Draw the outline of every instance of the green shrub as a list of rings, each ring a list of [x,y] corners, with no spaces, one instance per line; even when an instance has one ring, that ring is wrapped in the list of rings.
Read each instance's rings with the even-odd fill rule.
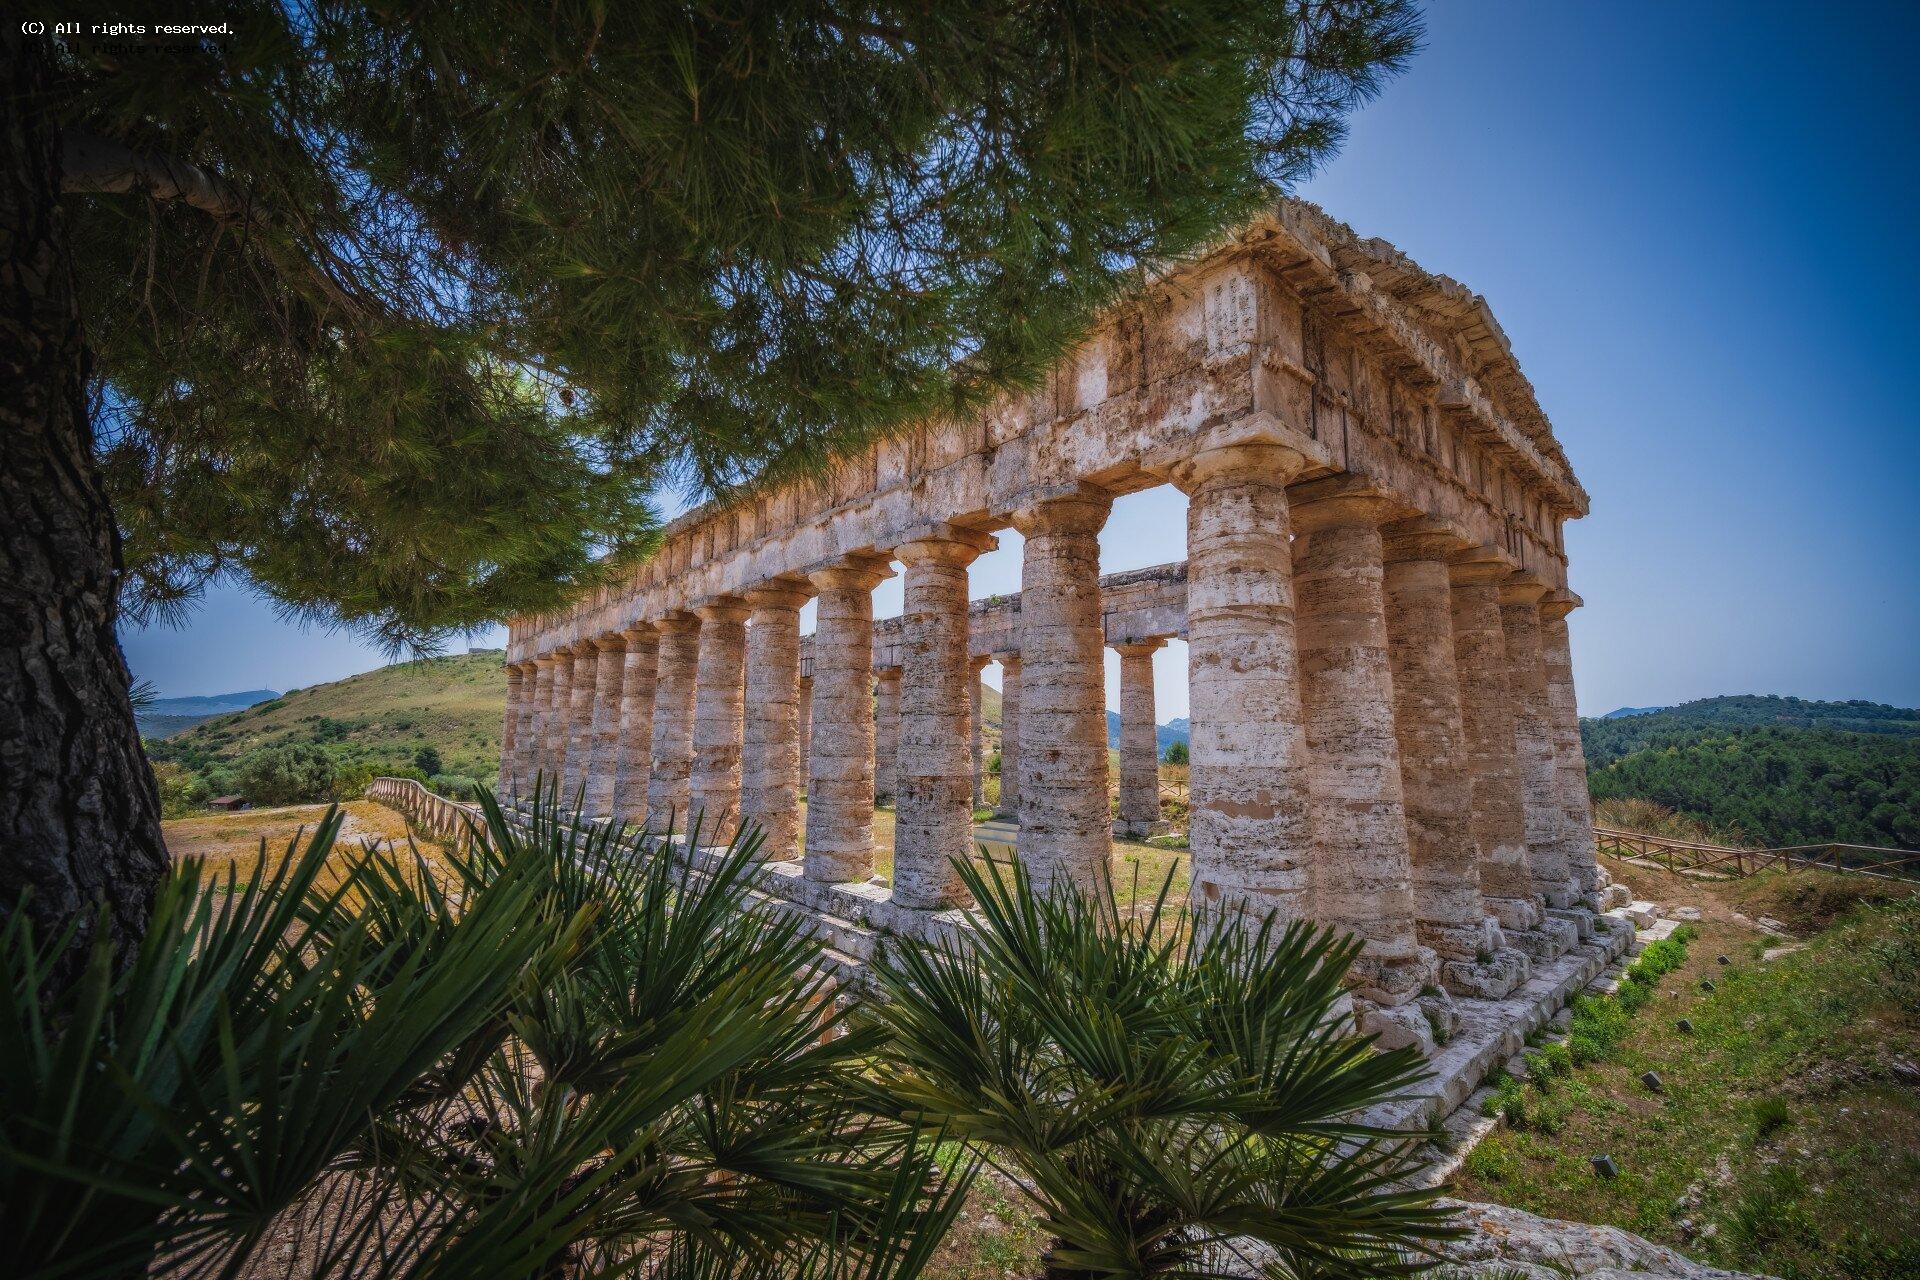
[[[1765,1140],[1792,1122],[1792,1111],[1785,1099],[1775,1094],[1753,1100],[1749,1107],[1752,1141],[1756,1144]]]
[[[1190,761],[1190,751],[1188,743],[1176,740],[1168,745],[1162,758],[1165,763],[1171,765],[1188,765]]]
[[[326,748],[311,744],[294,744],[261,749],[242,758],[236,769],[236,782],[239,790],[256,807],[326,800],[334,795],[337,782],[336,759]]]
[[[438,794],[454,800],[467,801],[477,798],[480,787],[479,781],[471,777],[453,774],[437,774],[432,777],[427,784],[431,790]]]

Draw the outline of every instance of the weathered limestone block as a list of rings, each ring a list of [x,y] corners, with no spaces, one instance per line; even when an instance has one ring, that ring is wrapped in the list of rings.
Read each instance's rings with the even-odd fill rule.
[[[1383,1004],[1403,1004],[1437,976],[1435,956],[1417,941],[1385,612],[1380,524],[1393,508],[1381,495],[1338,482],[1309,484],[1295,500],[1294,584],[1298,603],[1297,633],[1316,851],[1313,867],[1313,914],[1318,921],[1358,935],[1366,946],[1353,971],[1357,994]]]
[[[786,861],[799,856],[801,778],[799,680],[799,610],[811,595],[811,588],[800,582],[781,580],[746,595],[752,611],[746,641],[746,704],[741,772],[741,814],[763,831],[765,855],[771,860]]]
[[[984,733],[981,672],[990,660],[986,657],[976,657],[969,660],[969,751],[972,782],[972,807],[977,810],[985,805]]]
[[[689,814],[689,780],[693,755],[693,722],[701,621],[690,614],[676,614],[658,620],[658,667],[652,723],[651,767],[647,791],[647,828],[662,835],[671,828],[683,829]]]
[[[898,731],[895,771],[896,829],[892,885],[894,905],[930,910],[951,906],[965,896],[953,863],[970,857],[972,800],[967,625],[968,564],[996,542],[985,536],[947,526],[893,549],[904,568],[904,600],[901,629]]]
[[[1512,569],[1498,550],[1482,546],[1461,553],[1450,566],[1454,639],[1470,787],[1471,823],[1477,851],[1482,893],[1488,908],[1507,930],[1527,930],[1537,925],[1542,913],[1527,866],[1522,804],[1512,706],[1508,696],[1505,645],[1498,598],[1499,584]]]
[[[1063,495],[1030,502],[1013,513],[1014,524],[1024,536],[1021,610],[1020,817],[1017,851],[1037,887],[1044,891],[1062,882],[1086,890],[1108,873],[1112,845],[1104,693],[1104,644],[1099,597],[1098,536],[1112,504],[1108,494],[1084,486]]]
[[[1021,659],[1017,652],[1000,651],[994,657],[1002,667],[1001,746],[1000,790],[995,812],[1000,816],[1018,824],[1020,799],[1019,776],[1019,742]]]
[[[1160,820],[1159,781],[1153,654],[1165,644],[1163,638],[1113,646],[1120,657],[1120,715],[1118,816],[1114,826],[1115,835],[1142,837],[1152,834]]]
[[[1541,637],[1556,769],[1556,793],[1562,809],[1563,852],[1581,902],[1592,910],[1599,910],[1600,883],[1586,764],[1579,726],[1567,620],[1568,614],[1581,603],[1578,596],[1562,589],[1550,593],[1541,603]]]
[[[613,797],[618,775],[625,660],[625,639],[621,633],[609,633],[596,638],[598,651],[590,734],[592,742],[591,753],[585,772],[584,811],[588,817],[599,819],[613,817]]]
[[[652,730],[659,659],[659,638],[653,626],[642,624],[627,628],[623,633],[625,647],[621,694],[619,746],[615,768],[613,812],[622,823],[640,828],[647,822],[646,799],[652,742]]]
[[[898,666],[885,666],[875,671],[874,744],[875,765],[874,774],[874,798],[876,802],[892,802],[897,792],[896,764],[899,738],[900,670]]]
[[[1242,907],[1291,919],[1309,916],[1311,833],[1296,640],[1287,481],[1305,466],[1301,455],[1280,445],[1244,444],[1202,452],[1173,470],[1174,480],[1188,496],[1189,688],[1192,725],[1190,775],[1192,892],[1198,904]]]
[[[1523,825],[1527,845],[1529,871],[1535,890],[1549,908],[1567,908],[1577,897],[1565,859],[1565,810],[1560,798],[1544,666],[1540,647],[1539,604],[1546,588],[1530,575],[1516,574],[1500,586],[1501,613],[1508,668],[1508,691],[1514,709],[1516,748],[1522,785]]]
[[[725,845],[734,835],[740,812],[744,695],[744,660],[748,606],[738,598],[724,597],[700,603],[694,610],[700,620],[693,749],[689,781],[689,810],[701,824],[701,842],[711,845]]]
[[[573,655],[570,648],[555,653],[550,686],[550,699],[544,741],[547,769],[546,785],[550,794],[557,799],[563,799],[572,701]]]
[[[813,651],[813,712],[821,731],[811,733],[804,861],[805,878],[817,884],[867,879],[873,875],[874,717],[872,662],[872,590],[891,573],[886,562],[876,557],[861,557],[808,575],[819,596]]]
[[[505,666],[507,690],[503,719],[501,757],[499,775],[499,791],[502,796],[513,795],[517,788],[518,761],[517,756],[521,725],[526,707],[528,683],[521,664],[510,663]]]
[[[1425,518],[1389,525],[1384,532],[1386,616],[1404,803],[1412,868],[1416,931],[1421,941],[1442,956],[1442,983],[1456,994],[1500,999],[1510,990],[1517,966],[1508,963],[1486,973],[1474,973],[1475,964],[1490,964],[1505,942],[1482,901],[1477,851],[1472,831],[1470,789],[1452,627],[1451,588],[1446,560],[1461,547],[1461,539],[1439,523]]]

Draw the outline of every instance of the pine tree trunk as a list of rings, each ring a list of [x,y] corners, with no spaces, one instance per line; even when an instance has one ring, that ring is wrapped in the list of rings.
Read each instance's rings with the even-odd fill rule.
[[[0,98],[0,405],[0,921],[11,917],[25,890],[41,938],[74,921],[90,937],[102,903],[108,933],[121,945],[140,937],[165,863],[156,784],[140,743],[128,692],[129,677],[115,631],[120,544],[94,463],[85,396],[88,365],[70,257],[59,218],[59,138],[56,124],[38,107],[52,79],[45,40],[7,30]],[[69,951],[66,973],[80,957]]]

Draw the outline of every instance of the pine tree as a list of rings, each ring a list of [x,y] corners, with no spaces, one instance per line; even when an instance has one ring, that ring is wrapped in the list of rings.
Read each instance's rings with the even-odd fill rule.
[[[0,736],[10,793],[0,812],[0,913],[31,886],[35,913],[55,923],[109,900],[114,932],[136,932],[161,861],[157,796],[132,724],[116,620],[177,616],[211,578],[236,574],[293,614],[345,625],[405,649],[512,614],[557,606],[649,553],[657,520],[648,496],[669,483],[706,495],[811,469],[881,433],[1033,379],[1143,269],[1200,244],[1331,152],[1346,113],[1410,55],[1419,33],[1410,0],[1125,0],[1111,4],[590,4],[448,3],[425,6],[257,0],[226,12],[232,33],[185,44],[32,39],[7,30],[6,187],[0,201],[6,481],[0,487],[8,659],[0,671]]]

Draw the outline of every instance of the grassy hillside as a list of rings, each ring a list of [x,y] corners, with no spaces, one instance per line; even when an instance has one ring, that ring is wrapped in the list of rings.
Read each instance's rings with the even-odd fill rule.
[[[1704,882],[1647,868],[1614,866],[1638,895],[1702,914],[1677,968],[1622,996],[1581,998],[1567,1047],[1534,1049],[1528,1080],[1503,1083],[1497,1096],[1501,1126],[1469,1154],[1451,1189],[1467,1199],[1497,1201],[1551,1216],[1625,1227],[1715,1264],[1797,1280],[1909,1280],[1920,1275],[1920,1092],[1911,1083],[1920,1035],[1920,899],[1898,885],[1812,873],[1768,873],[1731,884]],[[1791,941],[1760,934],[1750,922],[1761,916],[1779,917],[1797,936]],[[1611,1156],[1619,1176],[1597,1178],[1590,1157]]]
[[[1595,801],[1644,801],[1698,822],[1724,840],[1769,846],[1838,842],[1920,849],[1920,712],[1868,702],[1815,702],[1792,698],[1743,696],[1710,699],[1633,717],[1583,720],[1581,728]]]
[[[162,742],[149,742],[149,753],[162,769],[163,794],[175,770],[187,777],[174,780],[201,801],[209,794],[266,790],[258,776],[263,761],[291,750],[306,758],[320,752],[333,767],[334,784],[292,784],[275,801],[313,800],[353,794],[374,774],[456,775],[492,784],[497,774],[506,683],[500,650],[395,664],[331,683],[295,690],[244,710],[216,717]],[[421,750],[430,747],[439,755],[438,769],[422,769],[418,762]],[[310,780],[316,771],[308,758],[298,776]],[[176,813],[192,807],[190,800],[169,804]]]

